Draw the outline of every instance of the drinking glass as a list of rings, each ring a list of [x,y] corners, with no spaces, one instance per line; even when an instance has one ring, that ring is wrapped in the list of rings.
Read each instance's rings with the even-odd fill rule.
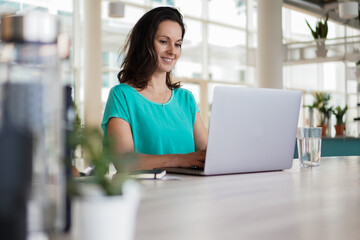
[[[303,167],[317,167],[320,165],[321,153],[321,138],[322,128],[320,127],[302,127],[297,129],[297,135],[296,133],[297,140],[298,154],[300,162],[300,166]]]

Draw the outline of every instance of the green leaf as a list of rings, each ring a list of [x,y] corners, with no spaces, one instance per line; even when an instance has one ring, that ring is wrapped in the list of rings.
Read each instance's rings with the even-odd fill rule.
[[[77,131],[73,131],[68,140],[69,145],[73,150],[80,145],[85,154],[85,157],[90,165],[94,167],[93,176],[90,178],[76,179],[81,180],[82,185],[85,182],[97,185],[105,195],[118,195],[122,194],[122,185],[127,179],[127,174],[131,165],[136,162],[138,155],[135,153],[121,155],[116,153],[116,148],[115,141],[109,137],[104,138],[100,128],[87,128],[83,127]],[[75,195],[81,195],[81,185],[79,185],[79,181],[75,181],[72,179],[67,183],[70,184],[69,189],[71,190],[70,194]],[[117,177],[116,180],[109,179],[108,172],[110,163],[117,167],[116,168],[118,172],[122,177]]]
[[[308,26],[311,31],[312,35],[313,35],[314,39],[317,39],[317,34],[312,28],[308,22],[309,21],[305,20]]]
[[[312,35],[315,40],[318,39],[324,39],[327,37],[328,31],[328,26],[327,22],[328,20],[329,14],[327,14],[325,20],[321,20],[321,19],[317,21],[314,31],[312,27],[311,27],[307,20],[305,20],[307,24],[307,25],[311,31]]]

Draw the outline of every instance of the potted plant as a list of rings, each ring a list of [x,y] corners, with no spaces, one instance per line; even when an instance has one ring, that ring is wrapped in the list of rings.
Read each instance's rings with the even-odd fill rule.
[[[348,108],[347,105],[343,108],[342,108],[339,106],[338,106],[331,112],[335,115],[336,119],[336,123],[335,128],[336,132],[336,136],[343,136],[344,134],[345,124],[344,119],[343,119],[346,112]]]
[[[333,110],[332,107],[328,107],[325,105],[322,106],[318,108],[318,110],[320,113],[320,124],[317,126],[322,127],[322,135],[325,136],[327,135],[327,130],[329,125],[329,121],[331,116],[332,110]]]
[[[316,43],[317,48],[316,53],[317,57],[326,57],[328,50],[326,47],[325,42],[328,32],[328,25],[327,21],[328,21],[329,14],[327,14],[325,18],[326,19],[319,19],[316,24],[315,29],[314,31],[312,27],[311,27],[307,20],[305,20],[309,28]]]
[[[72,197],[72,232],[74,239],[84,240],[113,239],[122,239],[129,240],[133,239],[135,227],[136,214],[140,198],[139,186],[134,182],[128,180],[127,173],[129,168],[136,157],[134,154],[124,155],[119,155],[115,153],[115,143],[108,138],[104,138],[100,129],[96,128],[82,128],[79,130],[74,131],[69,140],[69,144],[74,150],[79,144],[84,152],[85,156],[93,167],[93,172],[90,176],[74,178],[70,179],[68,188]],[[108,174],[109,164],[113,164],[118,172],[113,177]]]
[[[318,92],[314,92],[313,95],[315,99],[314,103],[310,106],[313,108],[315,108],[318,110],[319,114],[319,120],[318,127],[322,127],[322,135],[325,136],[327,132],[329,118],[330,118],[332,111],[332,107],[328,107],[328,104],[331,98],[331,95],[328,93]]]

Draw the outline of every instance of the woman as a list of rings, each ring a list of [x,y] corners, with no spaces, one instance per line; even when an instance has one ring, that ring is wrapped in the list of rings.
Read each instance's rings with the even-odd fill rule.
[[[191,92],[181,88],[179,83],[172,83],[170,76],[171,71],[181,54],[181,50],[185,29],[181,14],[176,9],[168,7],[159,7],[149,11],[136,23],[127,40],[125,47],[125,57],[118,77],[120,84],[111,89],[105,110],[102,125],[105,135],[115,138],[118,153],[140,152],[140,159],[135,169],[149,169],[165,167],[204,167],[205,151],[207,144],[207,132],[201,119],[197,105]]]

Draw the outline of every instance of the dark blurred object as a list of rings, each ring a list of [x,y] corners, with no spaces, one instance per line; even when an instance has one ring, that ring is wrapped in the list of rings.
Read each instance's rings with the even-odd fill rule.
[[[4,119],[4,120],[0,129],[0,208],[0,233],[1,239],[22,240],[26,240],[27,226],[27,201],[30,190],[32,171],[32,156],[33,154],[32,133],[24,128],[19,128],[15,127]],[[5,110],[3,114],[7,114]]]
[[[33,136],[26,126],[29,124],[25,123],[21,126],[12,121],[12,117],[16,118],[20,121],[24,119],[18,119],[19,116],[12,116],[14,104],[13,98],[17,98],[12,93],[11,89],[15,87],[7,83],[2,87],[4,92],[2,105],[3,113],[0,130],[0,219],[0,236],[4,239],[25,240],[27,231],[27,203],[31,187],[32,171],[33,141]],[[31,118],[31,114],[27,115],[27,111],[31,111],[31,109],[26,109],[16,108],[16,112],[21,112],[27,116],[28,121],[35,120]],[[19,87],[20,92],[27,97],[26,92],[30,92],[33,90],[26,91],[25,88]],[[21,101],[21,97],[16,99]]]
[[[59,34],[59,20],[56,15],[37,11],[28,11],[21,14],[6,16],[1,19],[0,66],[0,128],[4,131],[3,135],[14,139],[15,148],[10,145],[0,146],[7,152],[2,152],[1,161],[4,166],[1,170],[9,168],[9,172],[15,176],[22,174],[24,169],[31,172],[25,194],[23,187],[18,190],[18,194],[22,196],[28,195],[26,206],[27,215],[19,215],[26,226],[28,239],[32,239],[40,234],[47,238],[52,233],[64,229],[65,203],[64,136],[64,115],[63,87],[60,74],[60,60],[57,43]],[[24,161],[32,160],[29,167],[22,163],[10,163],[6,160],[7,156],[15,158],[20,158]],[[10,237],[4,238],[1,234],[0,239],[14,239]],[[13,179],[6,181],[11,183]]]
[[[74,127],[75,116],[75,112],[73,103],[72,94],[72,88],[69,86],[65,86],[64,88],[65,98],[64,96],[65,104],[65,111],[64,115],[65,119],[65,127],[66,125],[65,134],[65,142],[68,139],[70,134]],[[72,177],[72,168],[74,164],[73,165],[72,156],[72,150],[66,142],[64,143],[65,149],[65,169],[67,183]],[[64,231],[67,232],[70,230],[71,226],[71,200],[69,195],[69,191],[67,188],[65,199],[66,203],[65,216],[65,220]]]

